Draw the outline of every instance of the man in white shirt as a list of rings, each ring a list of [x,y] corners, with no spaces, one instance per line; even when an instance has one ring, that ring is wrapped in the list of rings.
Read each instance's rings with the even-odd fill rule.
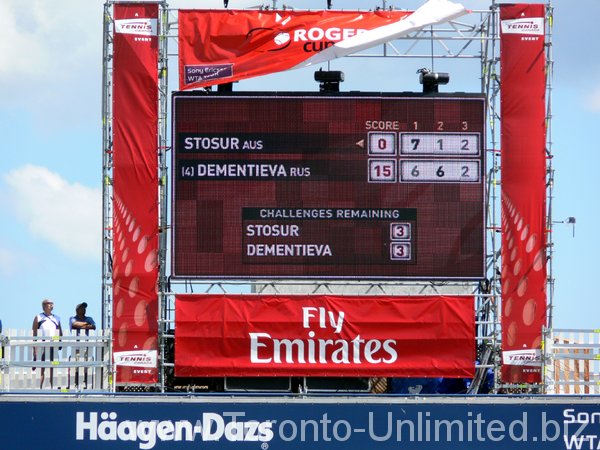
[[[38,337],[38,335],[55,337],[64,335],[63,334],[59,316],[53,314],[54,302],[48,299],[44,299],[42,303],[43,312],[35,316],[32,326],[33,335]],[[41,347],[40,361],[45,361],[47,357],[50,362],[54,359],[54,347],[49,346],[48,348]],[[43,388],[45,377],[45,368],[41,367],[41,374],[40,389]],[[53,368],[50,368],[50,385],[53,389]],[[37,358],[37,347],[33,347],[34,362]]]

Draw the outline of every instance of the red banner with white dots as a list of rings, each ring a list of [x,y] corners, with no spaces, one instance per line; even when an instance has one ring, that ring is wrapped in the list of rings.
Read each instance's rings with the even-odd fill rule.
[[[546,65],[545,50],[545,4],[507,4],[500,6],[501,30],[501,121],[502,213],[502,344],[503,356],[502,379],[503,383],[537,383],[541,381],[541,338],[542,328],[546,323],[546,284],[547,280],[546,263],[546,125],[545,102]]]
[[[119,3],[114,5],[113,82],[113,211],[114,244],[113,255],[113,345],[114,363],[117,369],[116,384],[151,384],[157,382],[157,336],[158,300],[157,296],[158,200],[158,136],[158,81],[157,77],[158,47],[157,27],[158,4]]]

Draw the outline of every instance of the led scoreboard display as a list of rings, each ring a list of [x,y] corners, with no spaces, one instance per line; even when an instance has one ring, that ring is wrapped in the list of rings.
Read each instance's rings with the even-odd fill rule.
[[[485,101],[481,95],[357,94],[255,93],[202,94],[174,93],[172,107],[173,123],[172,272],[173,277],[232,279],[296,278],[333,279],[476,279],[484,276],[485,257],[484,234],[484,155]]]

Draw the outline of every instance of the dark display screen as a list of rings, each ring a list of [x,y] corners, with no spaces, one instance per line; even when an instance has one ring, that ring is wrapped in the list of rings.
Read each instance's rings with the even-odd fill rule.
[[[484,181],[485,103],[482,95],[446,96],[343,95],[275,94],[188,95],[173,93],[173,126],[172,273],[173,277],[233,279],[259,278],[366,279],[474,279],[483,277],[485,264],[484,227]]]

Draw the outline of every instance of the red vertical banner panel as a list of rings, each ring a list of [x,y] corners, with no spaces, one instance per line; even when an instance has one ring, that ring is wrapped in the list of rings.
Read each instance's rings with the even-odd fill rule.
[[[541,381],[541,331],[546,322],[546,237],[545,233],[546,213],[546,168],[545,145],[546,141],[545,108],[545,6],[541,4],[507,4],[500,6],[501,32],[501,82],[502,218],[502,291],[503,295],[502,332],[503,361],[502,380],[509,383],[535,383]]]
[[[114,161],[113,172],[114,214],[113,291],[113,340],[114,362],[117,368],[116,384],[151,384],[157,382],[157,320],[158,302],[156,286],[158,274],[157,259],[158,237],[158,174],[157,170],[158,90],[157,66],[158,60],[158,39],[157,34],[158,4],[120,3],[114,5],[113,82],[113,139]]]

